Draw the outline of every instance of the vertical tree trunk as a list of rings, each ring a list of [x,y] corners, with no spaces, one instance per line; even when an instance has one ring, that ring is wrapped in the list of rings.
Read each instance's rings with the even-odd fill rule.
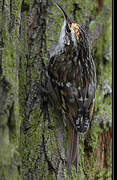
[[[68,179],[65,162],[67,149],[66,141],[67,133],[63,116],[61,113],[60,109],[54,106],[50,106],[48,102],[52,103],[50,95],[47,88],[47,77],[45,74],[46,66],[48,62],[48,51],[51,51],[51,47],[57,42],[63,21],[63,17],[60,15],[58,10],[55,6],[54,1],[42,0],[1,0],[0,3],[0,180],[53,180]],[[83,0],[76,1],[66,0],[65,2],[59,1],[70,17],[80,24],[83,24],[88,33],[91,44],[91,48],[97,71],[97,89],[94,116],[88,134],[79,136],[79,165],[78,178],[74,167],[72,167],[72,179],[85,180],[85,179],[89,180],[112,180],[112,129],[111,122],[112,118],[111,103],[111,86],[112,82],[111,77],[112,66],[111,47],[112,47],[111,36],[112,32],[111,27],[111,10],[112,6],[110,0],[96,1],[89,0],[81,1]]]
[[[19,113],[19,105],[20,107],[18,93],[19,95],[19,80],[18,76],[19,66],[19,43],[18,45],[19,37],[19,16],[21,5],[21,1],[9,0],[1,0],[0,3],[0,179],[3,180],[8,180],[6,179],[12,180],[21,179],[20,172],[21,166],[21,162],[20,155],[18,150],[20,135],[20,127],[21,119]]]

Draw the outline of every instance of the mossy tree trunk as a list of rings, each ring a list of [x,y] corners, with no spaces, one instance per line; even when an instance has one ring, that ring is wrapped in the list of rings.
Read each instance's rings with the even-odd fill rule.
[[[56,45],[59,35],[61,26],[63,22],[63,18],[52,0],[31,0],[1,0],[0,3],[0,180],[43,180],[68,179],[64,159],[65,161],[66,141],[67,132],[62,120],[62,116],[60,110],[55,108],[51,108],[48,103],[50,95],[47,95],[49,89],[46,89],[47,79],[45,75],[46,64],[48,63],[48,52],[55,43]],[[112,32],[111,27],[112,20],[111,13],[112,5],[110,0],[94,0],[78,0],[67,0],[63,2],[59,1],[62,6],[70,17],[80,24],[82,24],[88,33],[91,44],[92,55],[93,55],[97,71],[97,91],[96,95],[94,116],[89,130],[86,135],[80,135],[79,140],[79,169],[78,180],[97,180],[112,180],[112,127],[111,123],[112,119],[111,100],[111,89],[112,79],[111,81],[112,63],[111,51],[112,44],[111,36]],[[72,179],[77,179],[76,174],[73,167],[72,172]],[[46,91],[42,91],[42,86]]]

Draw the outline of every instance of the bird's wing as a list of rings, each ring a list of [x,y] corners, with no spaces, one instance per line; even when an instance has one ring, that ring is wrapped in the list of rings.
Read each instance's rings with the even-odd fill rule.
[[[95,68],[93,62],[90,60],[88,65],[85,65],[85,63],[79,61],[76,65],[71,61],[66,62],[58,59],[59,58],[55,57],[51,59],[48,70],[51,78],[53,88],[57,97],[59,103],[62,108],[70,119],[74,119],[75,122],[74,125],[76,128],[76,120],[78,123],[78,119],[82,119],[86,117],[89,121],[90,120],[92,116],[94,104],[96,85]]]

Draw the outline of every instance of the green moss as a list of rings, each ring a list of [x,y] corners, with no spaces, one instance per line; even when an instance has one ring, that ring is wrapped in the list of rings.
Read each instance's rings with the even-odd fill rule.
[[[2,18],[2,37],[4,45],[4,48],[2,48],[2,74],[6,80],[10,83],[11,87],[8,94],[8,98],[7,98],[5,107],[6,113],[4,112],[2,116],[0,113],[0,118],[2,123],[2,127],[3,129],[1,132],[0,136],[1,142],[0,159],[0,163],[2,167],[0,167],[0,179],[7,180],[13,180],[17,179],[20,180],[21,178],[19,174],[18,166],[20,166],[20,156],[18,152],[19,139],[20,133],[20,122],[19,107],[18,92],[19,94],[18,82],[19,84],[18,77],[18,64],[17,60],[18,56],[17,51],[17,22],[18,14],[20,10],[21,2],[21,0],[19,1],[12,1],[13,5],[11,11],[14,18],[13,24],[13,28],[10,32],[9,29],[10,20],[9,17],[10,17],[9,13],[10,5],[10,1],[5,1],[4,6],[4,10]]]
[[[29,123],[29,129],[27,133],[27,135],[22,133],[21,138],[20,153],[23,160],[23,166],[25,166],[25,169],[23,169],[24,173],[24,177],[26,173],[32,172],[32,174],[35,174],[35,166],[37,166],[37,160],[38,162],[38,179],[40,179],[44,178],[48,180],[52,178],[54,180],[55,176],[54,174],[49,174],[48,171],[48,165],[46,160],[45,159],[43,140],[45,141],[46,154],[49,160],[50,159],[51,159],[56,148],[56,142],[54,138],[54,132],[52,129],[48,129],[49,123],[48,125],[48,121],[44,121],[40,113],[40,110],[38,106],[35,106],[30,116]],[[27,142],[27,147],[26,144],[26,140]],[[43,138],[44,136],[44,140]],[[36,178],[37,180],[37,177]]]
[[[106,169],[107,168],[102,168],[97,174],[96,179],[103,180],[103,179],[110,180],[112,179],[112,172]]]

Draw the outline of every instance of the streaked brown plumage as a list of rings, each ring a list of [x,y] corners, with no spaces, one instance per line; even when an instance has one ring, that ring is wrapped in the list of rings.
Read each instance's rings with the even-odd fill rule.
[[[77,149],[77,132],[84,133],[88,130],[92,116],[93,112],[94,103],[96,87],[96,72],[94,63],[90,52],[88,40],[87,36],[85,32],[81,26],[70,19],[61,7],[57,4],[58,7],[62,12],[64,16],[64,24],[62,27],[59,40],[57,45],[52,55],[51,56],[48,68],[48,72],[52,86],[57,98],[57,100],[61,108],[65,113],[68,125],[68,135],[69,133],[68,142],[68,160],[70,164],[75,163],[77,157],[76,153]]]

